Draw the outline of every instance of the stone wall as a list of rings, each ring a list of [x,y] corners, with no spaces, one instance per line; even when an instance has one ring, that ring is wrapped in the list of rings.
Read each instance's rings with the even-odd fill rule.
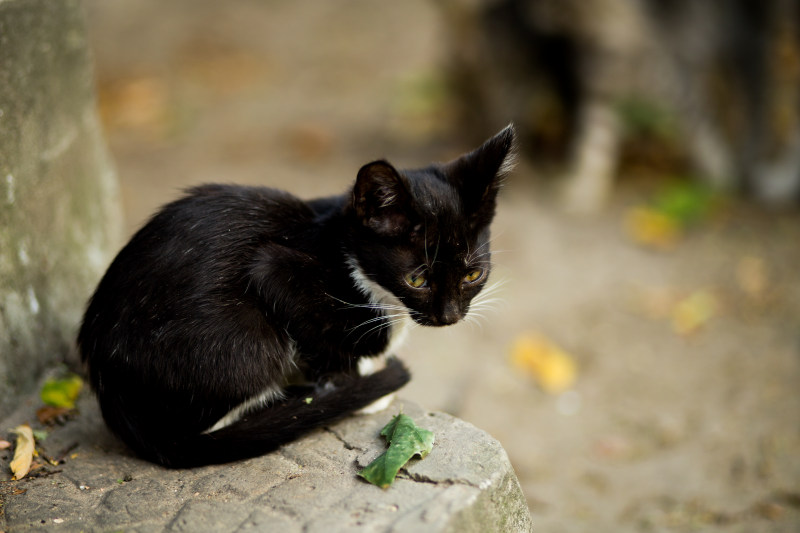
[[[71,350],[84,305],[115,247],[121,226],[116,180],[104,142],[96,110],[91,63],[87,47],[86,28],[81,3],[75,0],[0,0],[0,418],[11,411],[19,395],[31,390],[44,369],[64,360]]]

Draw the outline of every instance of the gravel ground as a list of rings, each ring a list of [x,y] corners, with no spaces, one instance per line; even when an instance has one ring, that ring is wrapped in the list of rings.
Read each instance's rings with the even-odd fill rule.
[[[772,213],[736,201],[692,230],[669,252],[637,246],[624,230],[625,214],[652,190],[640,181],[624,180],[603,214],[573,218],[558,209],[549,186],[527,165],[522,165],[504,192],[495,227],[495,279],[503,281],[497,308],[478,322],[440,330],[417,329],[400,353],[416,375],[403,394],[428,408],[448,411],[488,431],[505,446],[518,473],[538,531],[799,531],[800,524],[800,216],[797,211]],[[115,2],[87,1],[103,112],[120,177],[129,232],[185,186],[211,181],[267,184],[307,197],[342,192],[362,163],[384,156],[402,167],[447,158],[469,147],[447,140],[449,105],[437,82],[445,45],[434,4],[420,0],[380,4],[358,0],[338,2],[243,1],[225,4],[204,0]],[[546,392],[526,369],[510,362],[515,341],[531,332],[546,338],[575,364],[575,383],[557,392]]]

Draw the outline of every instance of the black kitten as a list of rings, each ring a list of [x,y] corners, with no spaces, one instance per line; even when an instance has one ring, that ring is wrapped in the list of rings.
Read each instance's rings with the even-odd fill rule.
[[[486,283],[490,268],[489,231],[501,178],[510,166],[515,131],[509,126],[476,150],[449,163],[400,172],[383,160],[362,166],[352,191],[340,196],[304,201],[275,189],[224,185],[201,185],[157,213],[117,255],[91,299],[77,340],[107,425],[142,457],[172,467],[219,463],[266,453],[314,428],[335,421],[402,387],[411,377],[401,362],[390,356],[384,368],[367,376],[358,364],[389,352],[409,318],[422,325],[445,326],[464,318],[472,300]]]

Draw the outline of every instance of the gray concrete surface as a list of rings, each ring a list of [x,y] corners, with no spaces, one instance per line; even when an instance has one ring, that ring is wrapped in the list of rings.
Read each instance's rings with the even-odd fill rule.
[[[111,166],[98,119],[82,4],[72,0],[55,2],[32,0],[0,1],[0,418],[15,406],[19,395],[28,392],[46,367],[64,359],[72,347],[77,324],[89,294],[118,243],[121,216],[117,195],[117,182]]]
[[[413,402],[398,400],[384,412],[366,416],[357,416],[314,433],[269,455],[231,464],[184,470],[168,470],[135,458],[104,427],[93,397],[85,393],[79,404],[80,416],[51,431],[41,447],[49,458],[63,458],[63,464],[42,466],[20,481],[9,482],[6,470],[0,476],[0,532],[53,531],[63,532],[98,531],[152,532],[159,531],[218,531],[313,532],[326,533],[342,531],[377,532],[522,532],[531,530],[530,514],[516,477],[504,450],[496,440],[474,426],[445,414],[426,411]],[[360,479],[355,473],[385,450],[385,442],[379,435],[380,429],[401,409],[421,426],[435,432],[434,450],[423,460],[412,460],[390,488],[383,490]],[[2,423],[3,429],[31,418],[36,402],[32,401]]]

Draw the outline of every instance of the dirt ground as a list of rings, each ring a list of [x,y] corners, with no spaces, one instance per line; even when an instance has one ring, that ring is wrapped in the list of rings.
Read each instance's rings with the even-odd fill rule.
[[[623,180],[606,211],[578,218],[561,212],[546,181],[523,163],[504,191],[495,227],[495,280],[502,280],[496,308],[477,322],[440,330],[416,329],[399,355],[411,365],[415,380],[402,393],[427,407],[450,412],[492,433],[507,449],[526,494],[537,531],[800,531],[800,212],[772,212],[736,201],[688,232],[672,249],[663,252],[635,244],[623,227],[628,211],[645,200],[652,187],[640,181]],[[362,163],[384,156],[402,168],[445,159],[471,147],[447,140],[448,101],[438,82],[445,50],[436,3],[421,0],[387,3],[353,0],[337,2],[247,1],[223,3],[197,0],[108,2],[86,1],[97,64],[101,107],[119,174],[128,232],[135,230],[157,206],[176,197],[181,187],[211,181],[266,184],[309,197],[344,191]],[[515,342],[534,334],[560,349],[555,360],[565,364],[575,380],[549,393],[536,379],[556,362],[539,367],[512,362]]]

